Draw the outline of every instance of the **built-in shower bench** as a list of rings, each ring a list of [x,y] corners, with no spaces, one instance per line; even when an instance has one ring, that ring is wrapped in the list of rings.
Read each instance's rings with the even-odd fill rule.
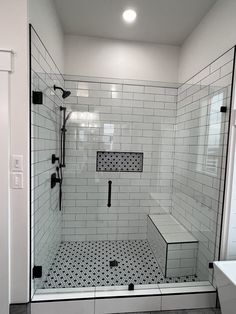
[[[184,228],[172,215],[168,214],[158,214],[154,215],[148,215],[148,227],[147,238],[153,252],[165,277],[180,276],[187,276],[196,274],[196,262],[198,247],[198,242],[189,231]]]

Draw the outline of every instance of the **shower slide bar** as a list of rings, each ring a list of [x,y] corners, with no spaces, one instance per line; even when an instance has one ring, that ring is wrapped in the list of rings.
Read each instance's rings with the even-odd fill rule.
[[[66,130],[65,126],[66,112],[66,108],[61,106],[60,109],[62,112],[63,117],[62,118],[63,122],[61,130],[61,167],[65,167],[65,144]]]
[[[62,119],[61,136],[61,164],[60,166],[64,168],[66,166],[65,163],[65,150],[66,134],[67,130],[66,128],[66,124],[72,113],[72,111],[70,111],[66,116],[66,112],[67,108],[65,107],[60,106],[60,111],[62,111]]]

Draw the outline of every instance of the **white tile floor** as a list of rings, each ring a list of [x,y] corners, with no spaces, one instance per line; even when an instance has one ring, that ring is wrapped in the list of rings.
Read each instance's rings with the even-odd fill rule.
[[[147,240],[123,240],[121,241],[103,241],[69,242],[62,242],[56,255],[42,288],[48,289],[51,288],[87,287],[102,286],[114,286],[127,285],[131,283],[135,285],[140,285],[155,284],[169,282],[178,282],[195,281],[198,279],[194,276],[170,278],[164,278],[156,259],[151,249]],[[110,261],[118,261],[118,265],[114,267],[110,267]]]

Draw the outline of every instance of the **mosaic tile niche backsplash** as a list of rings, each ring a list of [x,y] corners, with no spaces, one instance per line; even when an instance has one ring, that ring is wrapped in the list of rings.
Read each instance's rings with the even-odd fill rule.
[[[142,172],[143,170],[143,153],[138,153],[134,152],[130,153],[126,152],[97,152],[96,167],[96,171],[119,172]]]
[[[137,86],[133,82],[125,83],[119,83],[87,82],[74,77],[66,76],[65,87],[72,91],[72,96],[65,100],[67,108],[73,112],[67,124],[66,157],[66,167],[64,171],[63,200],[63,240],[115,240],[146,239],[147,227],[147,213],[169,213],[171,209],[171,202],[173,171],[174,137],[174,130],[176,115],[176,101],[177,89],[172,86],[151,86],[143,82]],[[96,160],[98,151],[143,153],[143,171],[132,172],[114,171],[96,171]],[[112,180],[111,207],[107,208],[108,186],[108,180]]]

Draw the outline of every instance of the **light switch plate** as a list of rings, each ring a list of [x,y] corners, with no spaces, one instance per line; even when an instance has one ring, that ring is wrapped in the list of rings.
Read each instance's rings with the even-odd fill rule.
[[[12,155],[11,158],[11,171],[15,172],[19,172],[23,171],[23,156],[21,155]]]
[[[11,173],[11,188],[14,189],[22,189],[23,187],[23,173],[19,173],[13,172],[15,173]]]

